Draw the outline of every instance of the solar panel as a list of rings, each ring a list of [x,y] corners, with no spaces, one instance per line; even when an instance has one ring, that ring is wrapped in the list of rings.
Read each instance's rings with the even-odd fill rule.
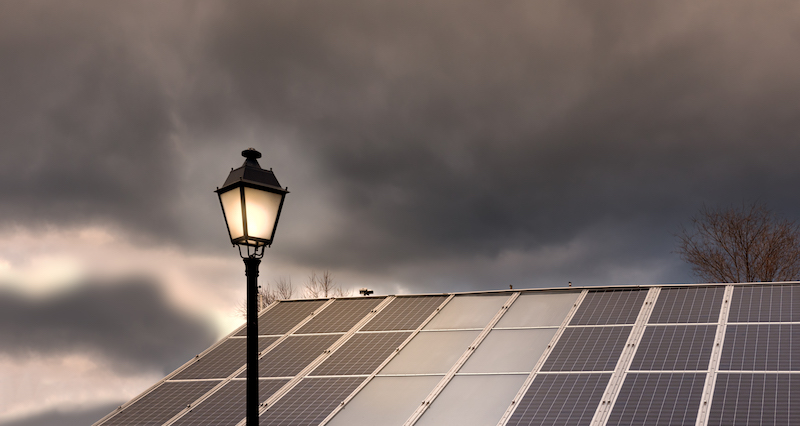
[[[319,314],[298,330],[295,334],[314,333],[321,333],[344,332],[348,331],[384,299],[380,298],[339,299],[325,309]]]
[[[508,330],[501,329],[491,331],[458,372],[463,373],[489,373],[530,372],[533,368],[552,339],[557,329],[518,329]]]
[[[631,331],[632,326],[623,326],[619,327],[572,327],[566,328],[542,367],[542,371],[610,371],[614,370],[619,357]]]
[[[800,338],[796,337],[800,334],[800,324],[728,324],[719,369],[724,370],[786,371],[795,370],[800,370]]]
[[[496,327],[528,327],[551,326],[559,326],[563,321],[579,296],[581,292],[568,291],[550,293],[538,292],[524,293],[520,295],[496,325]]]
[[[450,331],[422,332],[418,334],[381,370],[380,374],[444,374],[449,370],[475,339],[480,332],[476,331]]]
[[[392,377],[375,377],[338,413],[331,420],[326,426],[365,426],[388,425],[402,425],[440,381],[443,376],[396,376]]]
[[[226,378],[246,363],[246,338],[227,339],[213,350],[197,360],[191,365],[172,378],[174,379],[201,379]],[[264,350],[278,338],[276,337],[259,337],[259,350]]]
[[[800,288],[796,285],[772,285],[761,284],[750,286],[734,286],[728,322],[795,322],[800,321]]]
[[[446,329],[466,329],[470,328],[479,329],[483,329],[498,312],[509,297],[507,293],[502,295],[462,295],[456,296],[423,328],[427,330]]]
[[[706,373],[628,373],[608,420],[607,425],[663,425],[676,426],[683,425],[687,426],[696,424],[703,389],[706,377]]]
[[[377,315],[369,312],[388,299],[371,297],[325,300],[279,302],[262,316],[260,346],[264,349],[303,321],[310,320],[298,332],[282,339],[259,363],[262,402],[274,395],[275,402],[262,416],[262,424],[315,425],[341,407],[329,426],[402,424],[411,417],[419,424],[497,425],[501,420],[511,425],[588,425],[595,415],[602,424],[695,424],[730,425],[800,425],[800,406],[791,392],[800,393],[800,348],[800,290],[797,284],[705,285],[676,287],[612,287],[557,291],[524,290],[476,348],[470,347],[489,321],[518,290],[455,295],[440,312],[435,312],[447,295],[402,296],[391,299]],[[181,413],[176,425],[232,425],[242,421],[246,371],[230,382],[220,381],[245,366],[246,339],[233,335],[122,410],[113,411],[103,425],[161,425]],[[369,321],[312,370],[311,363],[367,317]],[[432,321],[398,352],[397,348],[435,311]],[[446,376],[463,354],[471,354],[454,376]],[[364,381],[389,357],[391,361],[368,383]],[[512,402],[522,382],[530,384],[518,401]],[[220,389],[195,406],[191,405],[220,383]],[[345,407],[339,405],[362,384],[366,384]],[[278,397],[274,392],[289,383],[298,385]],[[574,317],[563,330],[558,327],[573,309]],[[721,347],[716,345],[717,331],[727,330]],[[728,312],[727,323],[718,324],[722,306]],[[651,309],[647,324],[633,322]],[[438,396],[427,405],[420,405],[432,391]],[[643,305],[647,294],[658,296],[651,305]],[[606,390],[614,405],[601,402]],[[326,308],[314,317],[310,314],[327,302]],[[635,346],[625,347],[635,330]],[[297,376],[302,371],[311,371],[309,376]]]
[[[719,314],[725,289],[723,286],[709,287],[662,288],[649,320],[650,324],[665,323],[716,323],[719,319]]]
[[[313,335],[311,336],[290,336],[259,360],[259,377],[288,377],[296,375],[307,365],[320,355],[337,340],[343,336],[339,335]],[[246,370],[237,377],[246,378]]]
[[[629,370],[707,370],[716,334],[717,325],[676,325],[674,326],[647,326]]]
[[[483,425],[495,425],[504,413],[526,379],[526,375],[474,375],[466,376],[460,375],[454,377],[415,424],[417,426],[431,426],[454,425],[462,426]]]
[[[234,426],[245,417],[246,391],[246,382],[242,380],[235,380],[230,382],[181,417],[173,426]],[[273,380],[259,380],[259,401],[264,402],[275,392],[288,382],[288,379],[277,379]]]
[[[647,290],[601,290],[589,292],[574,315],[570,325],[593,325],[616,324],[634,324],[648,292]]]
[[[507,426],[581,426],[588,425],[593,417],[610,378],[610,373],[596,374],[538,374],[522,398],[517,402],[515,410],[508,421]]]
[[[398,297],[379,313],[368,323],[361,329],[365,331],[404,330],[415,330],[446,298],[446,296],[420,296],[416,297]]]
[[[194,381],[192,382],[164,382],[157,388],[103,423],[104,426],[121,425],[160,425],[174,416],[188,405],[217,385],[221,381]]]
[[[410,336],[412,332],[392,332],[388,333],[377,333],[355,334],[344,344],[311,373],[311,375],[345,375],[370,374]]]
[[[708,422],[708,426],[744,426],[757,425],[792,426],[800,424],[800,406],[796,402],[796,394],[800,389],[800,375],[792,374],[728,373],[718,373],[717,380]]]
[[[305,378],[296,386],[260,416],[259,424],[266,426],[308,426],[317,425],[326,417],[364,381],[364,377],[339,377],[337,378]]]
[[[327,300],[309,300],[307,301],[280,301],[277,306],[270,309],[261,315],[258,320],[259,335],[266,335],[273,334],[280,335],[284,334],[317,309],[327,302]],[[235,335],[242,336],[247,334],[246,326]]]

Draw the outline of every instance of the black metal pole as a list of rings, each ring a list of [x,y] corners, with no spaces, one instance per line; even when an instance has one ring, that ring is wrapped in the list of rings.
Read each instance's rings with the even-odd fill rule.
[[[258,363],[259,354],[258,341],[258,290],[257,279],[259,274],[258,270],[261,260],[253,257],[242,258],[246,266],[247,286],[247,342],[246,346],[247,356],[246,401],[246,422],[247,426],[257,426],[259,421],[259,387],[258,378],[259,374]]]

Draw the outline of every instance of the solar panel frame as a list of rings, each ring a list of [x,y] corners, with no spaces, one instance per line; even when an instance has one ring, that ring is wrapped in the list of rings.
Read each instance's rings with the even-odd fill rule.
[[[570,326],[584,325],[634,324],[648,292],[647,289],[626,289],[622,290],[603,290],[589,291],[573,317]]]
[[[672,323],[717,323],[725,290],[723,286],[707,287],[662,288],[649,320],[649,324]]]
[[[612,327],[570,327],[566,328],[543,365],[540,371],[610,371],[614,370],[627,340],[633,328],[632,326],[616,326]]]
[[[364,377],[338,377],[310,378],[306,377],[284,396],[262,413],[259,420],[259,425],[270,426],[310,426],[317,425],[323,420],[351,394],[365,379]]]
[[[800,324],[776,324],[763,323],[759,324],[728,324],[719,367],[720,370],[751,371],[791,371],[800,370],[800,338],[796,338],[800,333]]]
[[[196,359],[193,363],[182,370],[171,378],[176,380],[193,379],[203,379],[226,378],[246,364],[246,339],[242,338],[229,338],[216,347],[211,351]],[[277,337],[259,337],[259,350],[262,351],[277,340]]]
[[[607,426],[628,425],[651,425],[688,426],[696,424],[699,407],[706,377],[706,373],[628,373],[606,424]]]
[[[646,327],[629,370],[707,370],[714,343],[717,329],[717,325],[674,325],[654,326],[650,325]]]
[[[441,296],[398,296],[394,300],[363,327],[362,326],[361,331],[414,330],[436,310],[447,297],[443,295]]]
[[[717,378],[714,395],[711,403],[708,426],[729,426],[758,425],[791,426],[800,424],[800,404],[795,404],[796,394],[800,388],[800,374],[739,373],[727,373],[719,372]]]
[[[325,298],[320,300],[305,300],[279,301],[276,305],[260,315],[258,321],[258,325],[259,335],[281,335],[286,333],[298,323],[310,315],[328,301]],[[235,334],[238,336],[247,336],[247,328],[246,325]]]
[[[182,426],[186,425],[199,426],[235,426],[246,414],[246,380],[232,380],[206,399],[190,410],[170,426]],[[259,381],[259,401],[264,402],[290,380],[286,379],[269,379]]]
[[[327,333],[346,332],[348,331],[368,314],[379,304],[386,298],[384,297],[365,297],[356,299],[338,299],[295,332],[295,334]]]
[[[308,375],[369,375],[413,333],[409,332],[395,332],[355,334],[316,368]]]
[[[612,374],[608,373],[540,374],[536,375],[531,385],[520,400],[516,404],[515,409],[505,426],[548,426],[552,425],[567,426],[587,426],[592,419],[610,378]]]
[[[173,417],[189,405],[219,384],[221,380],[207,381],[164,382],[158,387],[154,389],[100,424],[107,426],[119,426],[135,424],[145,426],[160,425]]]
[[[314,335],[290,336],[265,355],[259,361],[259,377],[288,377],[295,376],[339,339],[342,335],[335,334],[329,335]],[[246,368],[238,377],[245,378],[247,374]]]
[[[757,285],[736,285],[734,289],[728,321],[733,323],[744,322],[800,322],[800,284],[759,284]]]

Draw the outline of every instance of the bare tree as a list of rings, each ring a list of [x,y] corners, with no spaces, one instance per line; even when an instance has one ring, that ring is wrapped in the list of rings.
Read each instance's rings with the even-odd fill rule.
[[[258,299],[258,311],[260,312],[276,300],[291,299],[295,291],[290,278],[279,277],[276,281],[274,288],[268,283],[264,286],[259,286],[257,295]],[[244,318],[247,316],[246,301],[242,301],[237,307],[237,313]]]
[[[305,287],[305,293],[306,297],[311,298],[345,297],[349,295],[351,291],[346,291],[334,282],[332,273],[326,270],[320,275],[317,275],[313,270]]]
[[[706,282],[761,282],[797,280],[800,276],[800,228],[796,222],[779,217],[765,205],[760,203],[754,203],[740,208],[716,209],[705,207],[695,216],[691,218],[691,229],[682,228],[677,235],[679,241],[676,252],[687,262],[692,265],[692,269],[700,279]]]

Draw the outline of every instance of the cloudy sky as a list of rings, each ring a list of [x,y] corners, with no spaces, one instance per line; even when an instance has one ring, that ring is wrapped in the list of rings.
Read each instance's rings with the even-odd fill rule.
[[[241,323],[235,309],[244,298],[244,268],[225,231],[214,190],[241,161],[240,150],[254,146],[289,191],[275,242],[261,267],[262,283],[284,278],[301,288],[310,272],[328,270],[344,288],[370,287],[378,294],[412,293],[574,285],[693,282],[691,272],[674,253],[676,232],[701,205],[725,206],[760,200],[791,219],[800,218],[800,27],[800,6],[794,1],[478,1],[464,0],[214,1],[73,1],[8,0],[0,8],[0,425],[88,424],[134,396]]]

